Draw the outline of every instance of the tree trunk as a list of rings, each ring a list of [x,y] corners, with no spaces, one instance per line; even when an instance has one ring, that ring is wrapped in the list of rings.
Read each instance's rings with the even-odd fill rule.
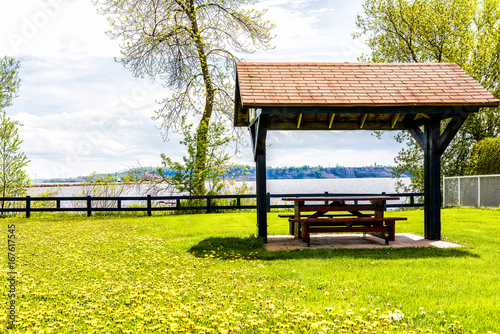
[[[203,195],[205,192],[205,173],[207,158],[207,153],[208,135],[210,120],[213,110],[215,92],[212,83],[202,37],[199,30],[197,20],[196,13],[193,2],[191,0],[188,9],[188,15],[190,20],[192,31],[192,37],[197,48],[199,60],[205,86],[206,94],[205,108],[197,130],[197,147],[195,168],[196,188],[196,195]]]

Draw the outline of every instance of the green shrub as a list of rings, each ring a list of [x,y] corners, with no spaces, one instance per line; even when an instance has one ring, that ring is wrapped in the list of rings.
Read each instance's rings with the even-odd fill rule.
[[[495,138],[486,138],[476,143],[471,153],[471,156],[467,165],[466,174],[469,175],[481,175],[500,174],[500,136]]]

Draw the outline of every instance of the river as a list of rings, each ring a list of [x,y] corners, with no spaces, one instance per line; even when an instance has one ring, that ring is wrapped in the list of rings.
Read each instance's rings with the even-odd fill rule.
[[[277,194],[322,193],[326,192],[333,193],[376,193],[396,193],[395,180],[391,178],[340,178],[338,179],[301,179],[267,180],[267,191],[272,194]],[[54,191],[59,188],[57,196],[65,197],[70,196],[82,196],[81,187],[72,185],[68,186],[60,186],[57,184],[32,187],[28,193],[32,196],[36,196],[44,191]],[[155,190],[149,189],[147,185],[135,186],[127,185],[123,185],[119,196],[146,196],[150,190],[152,196],[159,195]],[[237,181],[235,186],[240,186],[245,182],[248,187],[255,189],[255,181]],[[168,196],[170,193],[163,187],[161,195]],[[409,184],[410,178],[401,179],[405,184]]]

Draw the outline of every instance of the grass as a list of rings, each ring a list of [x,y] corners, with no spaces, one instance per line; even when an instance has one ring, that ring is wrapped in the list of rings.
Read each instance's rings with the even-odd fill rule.
[[[12,217],[0,220],[3,236],[7,239],[8,225],[16,225],[17,307],[17,326],[13,329],[7,329],[7,306],[0,309],[0,332],[39,333],[132,333],[139,332],[224,333],[359,333],[500,332],[500,246],[500,210],[466,209],[444,209],[442,213],[443,239],[465,245],[458,249],[413,248],[395,249],[388,247],[377,249],[310,249],[290,251],[267,252],[260,240],[249,236],[256,231],[255,213],[235,213],[144,217],[130,216],[95,216],[90,218],[73,215],[54,215],[36,216],[29,219]],[[408,232],[423,235],[423,211],[406,211],[393,214],[408,217],[408,221],[397,223],[397,232]],[[287,234],[288,223],[272,212],[269,216],[269,234]],[[2,305],[7,305],[7,285],[1,291]],[[3,281],[7,278],[5,255],[1,273]]]

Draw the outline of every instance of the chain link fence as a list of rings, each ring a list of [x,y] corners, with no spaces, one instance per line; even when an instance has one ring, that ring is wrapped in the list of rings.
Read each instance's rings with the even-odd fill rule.
[[[477,176],[451,177],[443,177],[443,202],[445,207],[458,207],[462,206],[471,207],[500,207],[500,175],[481,175]]]

